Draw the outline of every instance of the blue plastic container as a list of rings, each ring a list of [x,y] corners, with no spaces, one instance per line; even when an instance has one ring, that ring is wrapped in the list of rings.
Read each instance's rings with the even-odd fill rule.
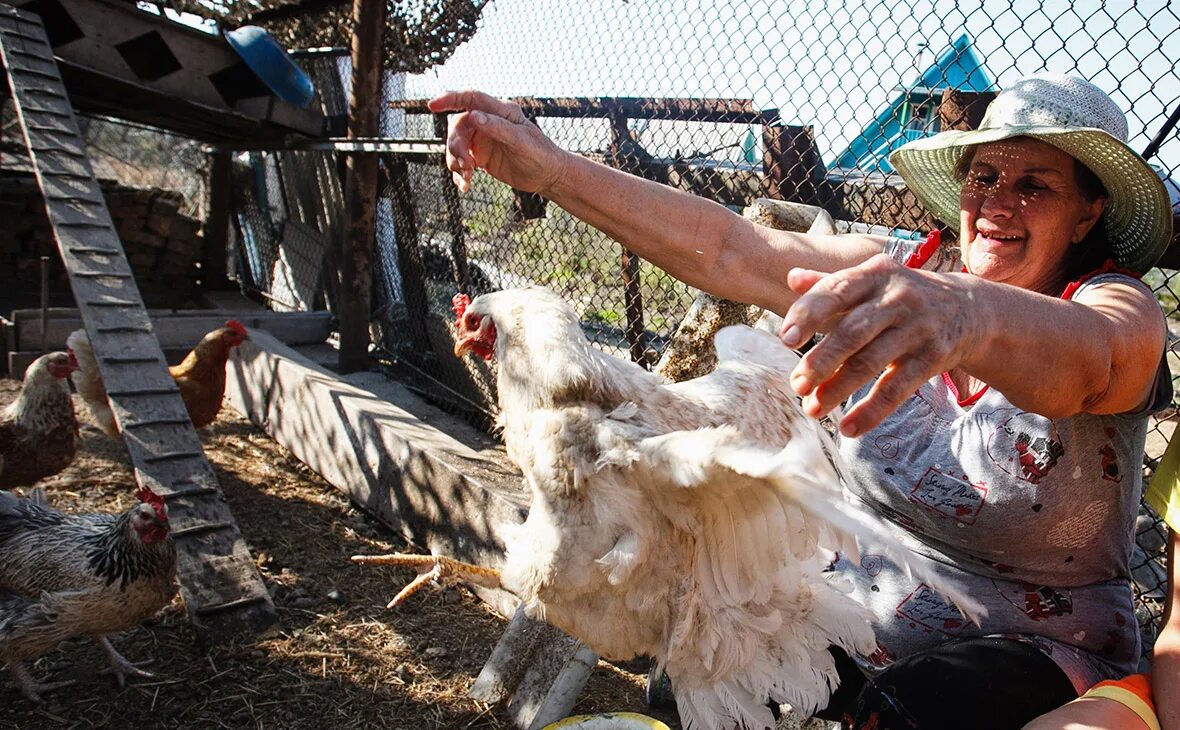
[[[243,26],[234,30],[223,32],[224,37],[252,71],[262,80],[275,96],[287,102],[302,107],[308,106],[314,98],[315,90],[311,79],[290,57],[285,49],[268,33],[259,26]]]

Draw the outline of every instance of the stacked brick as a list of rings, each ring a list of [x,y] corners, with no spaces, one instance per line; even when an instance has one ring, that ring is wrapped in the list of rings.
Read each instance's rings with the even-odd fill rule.
[[[200,272],[197,264],[201,250],[200,221],[179,212],[184,197],[173,191],[151,188],[135,188],[104,180],[101,184],[110,214],[146,306],[153,308],[172,308],[184,306],[196,289]],[[39,189],[31,176],[20,174],[5,174],[0,180],[0,283],[12,277],[15,282],[36,282],[40,280],[40,256],[50,256],[50,287],[55,290],[68,289],[65,272],[51,235]]]

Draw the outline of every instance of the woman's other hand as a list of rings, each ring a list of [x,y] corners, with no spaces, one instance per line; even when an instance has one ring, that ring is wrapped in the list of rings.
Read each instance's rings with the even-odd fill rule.
[[[788,273],[788,285],[799,297],[786,313],[781,339],[794,349],[818,332],[826,332],[822,340],[805,354],[790,376],[791,385],[803,399],[804,409],[814,417],[825,415],[869,381],[876,380],[869,394],[844,414],[839,428],[845,436],[859,436],[875,426],[932,377],[959,364],[977,338],[971,329],[970,292],[958,287],[957,277],[907,269],[882,253],[862,264],[830,274],[797,268]]]
[[[468,191],[475,169],[483,169],[496,178],[520,190],[543,194],[560,177],[563,164],[563,151],[544,135],[539,128],[526,117],[518,104],[498,99],[478,91],[469,90],[445,93],[430,100],[427,105],[432,112],[450,112],[446,147],[446,162],[458,189]]]

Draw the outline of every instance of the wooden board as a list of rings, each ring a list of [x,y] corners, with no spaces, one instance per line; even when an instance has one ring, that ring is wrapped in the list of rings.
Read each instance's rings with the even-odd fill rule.
[[[280,340],[289,345],[322,343],[331,332],[332,315],[326,311],[281,313],[264,310],[232,311],[210,311],[206,310],[170,311],[148,310],[148,316],[159,345],[164,348],[192,347],[207,333],[224,325],[227,320],[236,319],[249,329],[265,329]],[[51,349],[62,349],[69,334],[83,326],[81,317],[77,309],[51,309],[47,327],[43,328],[40,310],[14,310],[12,320],[15,332],[13,350],[18,351],[40,351],[43,330],[48,332],[47,346]]]
[[[321,290],[320,283],[325,253],[327,247],[325,237],[316,229],[293,220],[287,220],[282,225],[279,254],[272,271],[271,296],[274,307],[281,311],[308,311],[314,307],[317,293]]]

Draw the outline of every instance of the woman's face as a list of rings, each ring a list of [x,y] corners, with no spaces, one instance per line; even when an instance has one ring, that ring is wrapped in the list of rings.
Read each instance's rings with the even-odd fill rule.
[[[1106,199],[1087,200],[1078,185],[1073,156],[1049,144],[1027,136],[976,146],[961,192],[960,213],[962,256],[968,271],[983,278],[1053,295],[1058,295],[1064,284],[1065,261],[1070,246],[1080,242],[1100,217]]]

